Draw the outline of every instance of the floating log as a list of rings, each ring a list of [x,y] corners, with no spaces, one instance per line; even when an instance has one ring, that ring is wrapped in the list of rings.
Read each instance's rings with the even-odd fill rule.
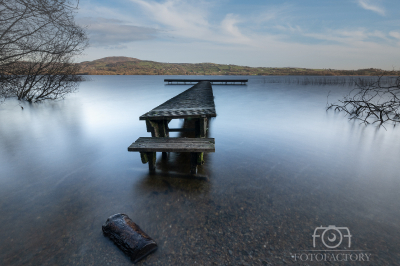
[[[123,252],[129,256],[131,260],[135,263],[139,261],[157,249],[157,245],[155,241],[142,231],[140,227],[131,220],[127,215],[123,214],[117,214],[110,216],[102,227],[103,234],[109,237]]]

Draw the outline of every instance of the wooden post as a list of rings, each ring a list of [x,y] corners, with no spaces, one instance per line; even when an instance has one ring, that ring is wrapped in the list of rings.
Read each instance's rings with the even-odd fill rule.
[[[159,121],[158,122],[158,127],[159,133],[159,137],[169,137],[168,126],[168,121],[166,120],[161,120]]]
[[[191,154],[191,174],[196,174],[197,170],[197,153],[193,152]]]
[[[204,118],[200,118],[199,120],[200,132],[200,138],[205,138],[207,133],[207,119],[205,116]]]
[[[140,152],[141,160],[143,164],[145,164],[149,161],[147,155],[148,154],[144,152]]]
[[[202,152],[198,152],[197,155],[197,165],[202,165],[204,164],[204,160],[203,157],[204,153]]]
[[[169,137],[168,124],[171,120],[161,120],[158,124],[159,133],[159,137]],[[162,158],[165,159],[168,157],[166,152],[162,152]]]
[[[159,137],[158,123],[155,121],[150,120],[146,120],[146,124],[147,132],[151,132],[152,137]]]
[[[207,127],[207,119],[206,117],[202,117],[195,120],[195,134],[196,138],[204,138],[206,137]]]
[[[154,137],[169,137],[168,126],[168,122],[169,124],[170,120],[146,120],[146,122],[147,132],[151,132],[153,138]]]
[[[149,170],[151,173],[155,172],[156,155],[156,152],[147,152],[146,154],[148,159],[149,169]]]

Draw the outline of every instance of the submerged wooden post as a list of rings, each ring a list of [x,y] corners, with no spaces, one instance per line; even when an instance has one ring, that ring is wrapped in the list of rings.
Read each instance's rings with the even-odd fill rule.
[[[198,152],[197,155],[197,165],[203,165],[204,163],[204,157],[203,159],[204,153],[202,152]]]
[[[155,172],[156,155],[156,152],[147,152],[146,154],[148,159],[149,171],[151,172]]]
[[[168,123],[172,120],[161,120],[158,125],[159,133],[159,137],[169,137]],[[162,152],[162,158],[165,159],[168,157],[166,152]]]
[[[143,164],[149,163],[148,162],[148,160],[147,153],[144,152],[140,152],[141,160]]]
[[[191,174],[196,174],[197,170],[197,166],[199,165],[203,165],[204,163],[203,157],[204,153],[202,152],[192,152],[191,155]]]
[[[193,152],[191,154],[191,166],[190,170],[191,174],[196,174],[197,170],[197,153]]]

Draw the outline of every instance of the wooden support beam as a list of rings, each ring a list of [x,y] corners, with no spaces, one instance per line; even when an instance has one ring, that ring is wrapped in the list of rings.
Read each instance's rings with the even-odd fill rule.
[[[146,122],[147,132],[151,132],[153,138],[154,137],[169,137],[168,123],[172,120],[146,120]]]
[[[149,171],[151,172],[155,172],[156,155],[156,152],[147,152],[146,155],[147,153],[149,167]]]
[[[152,137],[159,137],[158,132],[159,132],[158,127],[158,123],[156,121],[146,120],[146,124],[147,132],[151,132]]]
[[[199,118],[199,131],[200,129],[199,136],[201,138],[205,138],[207,133],[207,118],[205,117],[203,118]]]
[[[162,120],[158,122],[159,136],[160,137],[169,137],[168,128],[168,121],[166,120]]]
[[[191,166],[190,170],[191,174],[196,174],[197,170],[197,154],[196,152],[192,152],[191,155]]]
[[[195,119],[195,136],[196,138],[200,138],[200,121],[199,119]]]
[[[202,152],[198,152],[197,155],[197,165],[202,165],[204,164],[204,160],[203,157],[204,153]]]
[[[194,132],[195,130],[195,128],[169,128],[168,131],[171,132]]]
[[[148,163],[149,159],[148,161],[147,153],[145,152],[140,152],[141,160],[143,164],[144,164]]]

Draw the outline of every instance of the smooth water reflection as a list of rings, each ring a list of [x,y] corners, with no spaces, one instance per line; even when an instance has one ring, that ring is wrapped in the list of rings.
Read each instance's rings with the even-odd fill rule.
[[[400,240],[400,207],[399,180],[400,130],[391,128],[379,129],[372,126],[366,127],[333,112],[325,112],[328,91],[332,100],[340,98],[350,88],[336,87],[303,86],[264,83],[264,78],[251,77],[247,86],[213,86],[217,115],[211,122],[209,136],[216,139],[216,152],[205,156],[206,164],[200,168],[198,178],[189,177],[189,157],[185,154],[173,153],[164,161],[158,153],[157,175],[149,175],[147,165],[142,165],[138,153],[127,153],[127,147],[140,136],[148,136],[145,125],[138,117],[191,86],[166,86],[163,82],[164,76],[93,76],[92,81],[82,82],[79,92],[60,102],[24,106],[22,111],[17,102],[9,101],[0,107],[0,265],[131,265],[129,259],[101,234],[101,226],[110,215],[120,212],[127,214],[159,243],[159,250],[140,263],[144,265],[231,265],[294,264],[290,254],[313,249],[311,236],[317,226],[337,225],[349,228],[353,236],[351,249],[367,251],[372,254],[370,265],[397,265],[399,260]],[[182,121],[176,120],[173,127],[182,126]],[[342,265],[361,264],[349,261]]]

